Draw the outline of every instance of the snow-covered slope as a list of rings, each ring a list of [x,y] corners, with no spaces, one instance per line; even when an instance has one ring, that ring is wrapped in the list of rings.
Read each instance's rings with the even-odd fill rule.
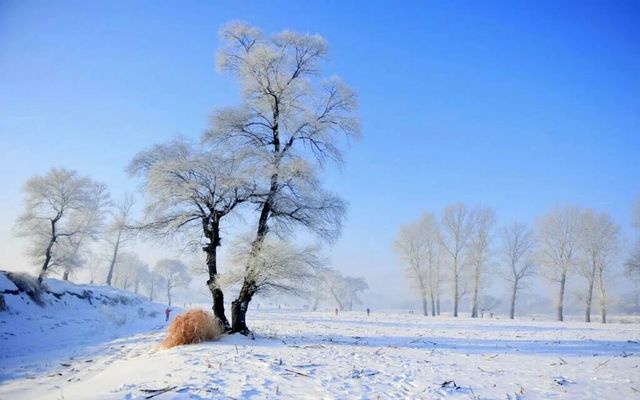
[[[59,359],[71,357],[81,352],[85,354],[90,351],[92,345],[110,341],[116,338],[130,336],[136,333],[163,329],[165,325],[164,309],[166,305],[152,303],[137,295],[107,286],[87,285],[79,285],[52,279],[45,281],[44,290],[39,290],[35,278],[20,274],[7,276],[6,272],[0,271],[0,294],[3,299],[4,311],[0,311],[0,382],[40,371],[46,371],[52,365],[56,365]]]

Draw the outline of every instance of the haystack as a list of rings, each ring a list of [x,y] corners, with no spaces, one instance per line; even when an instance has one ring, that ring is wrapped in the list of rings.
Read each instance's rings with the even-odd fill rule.
[[[167,335],[161,347],[166,349],[177,346],[205,341],[217,340],[224,332],[223,326],[218,319],[214,317],[212,313],[203,310],[193,309],[179,315],[172,321],[167,330]]]

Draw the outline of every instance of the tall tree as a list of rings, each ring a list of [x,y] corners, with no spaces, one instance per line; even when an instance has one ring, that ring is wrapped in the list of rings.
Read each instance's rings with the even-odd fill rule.
[[[587,284],[585,300],[585,322],[591,322],[591,307],[594,287],[597,281],[600,297],[600,308],[601,322],[606,324],[606,295],[604,274],[609,268],[613,258],[617,255],[619,237],[619,228],[608,214],[595,212],[594,210],[588,209],[582,214],[581,221],[581,227],[579,240],[582,253],[582,261],[578,270],[581,275],[586,278]]]
[[[107,285],[111,286],[115,267],[117,262],[119,252],[123,244],[132,237],[132,231],[127,228],[132,225],[131,214],[134,203],[134,198],[130,195],[125,195],[120,201],[113,205],[110,211],[111,217],[111,222],[107,230],[107,241],[111,249],[111,256],[106,281]]]
[[[225,315],[223,291],[218,282],[218,270],[217,251],[221,243],[221,225],[225,217],[232,213],[239,205],[247,201],[254,192],[253,173],[246,156],[229,148],[219,147],[211,150],[193,145],[180,137],[167,143],[155,146],[150,150],[139,153],[130,164],[129,169],[131,173],[142,177],[146,200],[145,221],[142,225],[143,230],[159,237],[166,238],[179,234],[190,233],[188,237],[204,237],[204,243],[194,242],[205,253],[208,276],[207,284],[212,297],[214,315],[222,322],[226,329],[230,330],[230,325]]]
[[[69,248],[61,254],[57,252],[62,240],[76,239],[88,234],[87,228],[94,228],[84,222],[95,206],[95,193],[97,184],[87,177],[81,176],[75,171],[58,168],[53,168],[44,175],[36,175],[29,179],[22,188],[26,195],[24,212],[18,217],[15,227],[17,235],[29,238],[31,243],[28,255],[41,265],[37,281],[42,282],[51,267],[64,265],[64,257],[70,256]]]
[[[551,210],[537,222],[538,244],[538,251],[541,265],[545,276],[549,281],[558,283],[557,316],[557,321],[563,321],[564,298],[568,275],[576,267],[580,224],[582,209],[576,206],[563,206]]]
[[[438,225],[432,213],[426,213],[417,222],[402,226],[395,242],[395,248],[406,265],[406,276],[410,285],[418,294],[422,302],[423,313],[425,316],[429,314],[428,303],[430,297],[432,315],[436,315],[436,300],[439,289],[438,240]]]
[[[534,233],[525,225],[517,222],[502,228],[501,233],[501,245],[500,252],[504,263],[507,267],[505,274],[506,279],[511,283],[510,312],[509,315],[510,319],[514,319],[516,305],[517,291],[523,288],[525,279],[533,275],[534,271],[534,264],[533,260],[535,245]]]
[[[277,228],[282,232],[291,230],[298,226],[304,226],[330,240],[339,234],[345,204],[338,198],[322,189],[316,176],[316,167],[324,165],[327,160],[341,161],[339,138],[358,135],[359,129],[358,121],[353,114],[356,108],[356,97],[354,92],[336,78],[323,80],[318,70],[327,52],[327,44],[321,36],[286,31],[270,37],[262,34],[257,28],[234,21],[221,29],[222,48],[218,52],[218,69],[229,73],[242,84],[242,101],[239,107],[219,109],[213,114],[212,127],[207,136],[208,143],[230,142],[252,153],[261,173],[261,195],[253,199],[259,214],[251,254],[256,257],[270,229]],[[249,303],[256,292],[256,286],[250,275],[251,262],[247,263],[245,276],[238,297],[232,302],[232,331],[247,334],[246,315]]]
[[[483,280],[486,274],[487,265],[490,257],[490,249],[495,221],[495,214],[492,209],[485,207],[481,207],[474,211],[475,215],[475,220],[474,229],[470,243],[469,250],[469,259],[472,271],[472,303],[471,318],[478,318],[478,310]]]
[[[624,265],[624,274],[633,282],[635,291],[633,295],[636,309],[640,309],[640,237],[637,237],[630,254]],[[640,233],[640,199],[638,199],[633,210],[632,222],[632,226],[636,228],[636,232]]]
[[[157,262],[155,271],[164,278],[164,282],[166,286],[166,290],[168,305],[172,306],[172,292],[175,288],[187,286],[191,280],[191,277],[188,272],[187,266],[182,262],[178,260],[168,259],[164,259]]]
[[[87,206],[82,211],[80,215],[74,221],[75,227],[72,229],[82,232],[82,234],[65,237],[60,240],[60,253],[64,254],[62,263],[63,271],[63,280],[68,280],[69,276],[86,264],[86,260],[90,257],[90,252],[89,245],[97,240],[104,228],[104,219],[106,211],[110,204],[109,194],[105,185],[95,183],[92,187],[88,194],[89,195]]]
[[[441,227],[439,239],[441,245],[449,260],[448,266],[452,281],[452,287],[453,289],[452,298],[454,306],[453,311],[453,316],[457,318],[460,296],[460,287],[463,275],[464,266],[466,265],[465,258],[474,230],[475,222],[475,214],[463,204],[456,204],[446,208],[443,212],[441,220]]]

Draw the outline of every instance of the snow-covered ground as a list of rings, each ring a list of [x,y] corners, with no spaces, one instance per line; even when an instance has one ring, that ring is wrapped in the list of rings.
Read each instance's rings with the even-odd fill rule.
[[[80,306],[58,317],[53,325],[67,322],[74,328],[58,330],[48,323],[46,313],[29,315],[25,327],[7,329],[18,322],[15,316],[0,315],[0,328],[3,337],[0,373],[0,399],[117,399],[148,398],[159,393],[154,399],[263,398],[358,398],[560,399],[640,399],[640,324],[593,324],[538,321],[428,317],[403,313],[373,313],[369,318],[362,312],[329,313],[282,310],[250,310],[249,321],[256,334],[254,340],[239,336],[225,336],[220,341],[160,350],[157,345],[163,340],[162,319],[144,318],[127,313],[130,322],[101,325],[96,321],[81,322],[86,316]],[[6,338],[8,330],[25,335],[22,339]],[[49,334],[49,330],[67,335]]]

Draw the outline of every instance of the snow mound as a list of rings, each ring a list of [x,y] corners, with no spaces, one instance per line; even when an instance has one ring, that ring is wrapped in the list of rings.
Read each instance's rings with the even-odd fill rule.
[[[26,274],[8,273],[0,270],[0,294],[4,311],[0,311],[0,381],[23,375],[23,371],[32,370],[34,366],[45,365],[48,360],[53,360],[85,351],[89,347],[121,337],[127,337],[143,332],[162,330],[166,326],[164,312],[166,305],[152,302],[132,293],[107,286],[93,285],[80,285],[53,279],[46,280],[40,288],[35,278]]]

